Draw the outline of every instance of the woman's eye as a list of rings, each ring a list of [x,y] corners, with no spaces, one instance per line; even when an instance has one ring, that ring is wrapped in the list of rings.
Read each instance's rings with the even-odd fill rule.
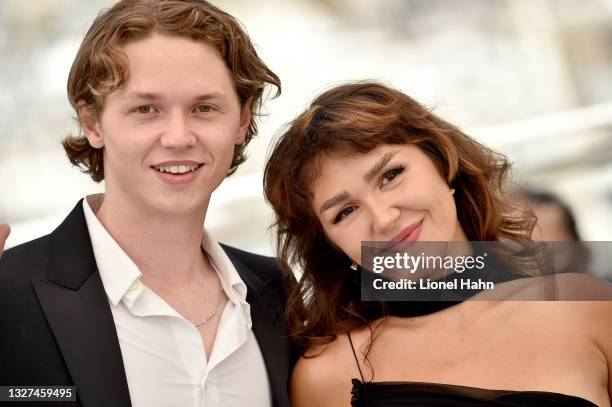
[[[350,206],[352,207],[347,207],[345,208],[337,214],[333,221],[333,224],[337,224],[338,223],[344,218],[353,212],[355,208],[354,206]]]
[[[401,167],[395,168],[388,171],[383,174],[381,178],[381,185],[384,185],[392,181],[400,174],[404,171],[404,167],[402,165]]]
[[[142,105],[144,106],[140,106],[135,109],[138,113],[145,114],[149,114],[154,112],[155,110],[155,108],[153,106],[149,105]]]

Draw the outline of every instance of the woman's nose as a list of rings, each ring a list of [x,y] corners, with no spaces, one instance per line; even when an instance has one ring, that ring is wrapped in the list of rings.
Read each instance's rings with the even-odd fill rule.
[[[387,205],[378,205],[372,209],[372,227],[377,236],[383,238],[391,238],[390,233],[394,231],[398,219],[400,215],[400,211],[398,207]]]

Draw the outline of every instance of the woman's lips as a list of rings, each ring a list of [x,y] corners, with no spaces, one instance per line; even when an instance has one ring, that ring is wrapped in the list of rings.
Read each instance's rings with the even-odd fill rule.
[[[423,219],[410,225],[402,230],[399,234],[392,238],[390,243],[385,250],[390,250],[403,243],[409,243],[417,241],[420,235],[422,229]]]

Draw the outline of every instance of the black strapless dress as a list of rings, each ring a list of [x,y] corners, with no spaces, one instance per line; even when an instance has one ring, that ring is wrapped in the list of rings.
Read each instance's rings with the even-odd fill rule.
[[[436,407],[446,406],[459,407],[597,407],[594,403],[579,397],[550,392],[494,390],[442,384],[410,382],[363,382],[358,379],[353,379],[351,406],[356,407],[396,407],[403,406]]]
[[[352,393],[351,406],[356,407],[396,407],[403,406],[436,407],[446,406],[453,407],[597,407],[597,405],[583,398],[558,393],[538,391],[518,391],[485,389],[447,384],[416,382],[365,382],[363,375],[352,340],[349,332],[348,339],[362,380],[352,379]],[[403,317],[413,317],[437,312],[462,302],[454,301],[438,302],[428,301],[426,302],[388,302],[388,315]]]

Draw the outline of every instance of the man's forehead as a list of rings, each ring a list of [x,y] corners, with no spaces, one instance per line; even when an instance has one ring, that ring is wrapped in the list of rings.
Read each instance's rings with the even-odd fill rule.
[[[234,85],[232,77],[224,61],[216,50],[207,43],[174,36],[154,35],[128,44],[123,48],[128,62],[125,82],[116,92],[116,96],[129,100],[159,100],[170,97],[175,98],[179,95],[182,99],[205,100],[225,98],[234,91]]]
[[[187,75],[206,76],[228,74],[228,66],[216,46],[207,41],[195,40],[178,36],[172,36],[155,34],[150,36],[130,42],[121,47],[128,64],[128,69],[140,76],[152,73],[169,73],[180,72]]]

